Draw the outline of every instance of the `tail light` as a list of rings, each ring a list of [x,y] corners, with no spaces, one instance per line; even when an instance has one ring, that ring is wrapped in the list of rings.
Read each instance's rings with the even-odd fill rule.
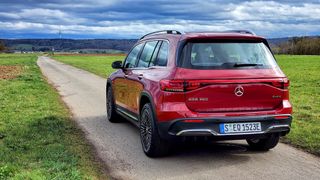
[[[161,80],[160,83],[161,90],[165,91],[174,92],[184,92],[184,81],[182,80]]]
[[[208,80],[183,80],[179,79],[181,80],[161,80],[160,83],[161,90],[171,92],[184,92],[194,90],[210,84],[220,83],[222,82],[214,81],[215,82]],[[285,90],[287,90],[289,87],[290,81],[286,78],[280,81],[274,81],[266,83],[269,84],[275,87]]]
[[[286,78],[284,79],[282,80],[284,81],[276,81],[271,83],[272,85],[278,88],[285,90],[283,95],[283,99],[285,99],[289,100],[289,93],[288,88],[289,90],[290,81]]]
[[[161,90],[165,91],[174,92],[184,92],[189,91],[200,88],[201,87],[205,85],[206,84],[199,81],[200,80],[195,81],[191,80],[188,81],[184,80],[161,80],[160,83]]]
[[[290,84],[290,81],[286,78],[282,81],[276,81],[271,83],[272,85],[272,86],[282,89],[288,89]]]
[[[274,118],[278,120],[284,119],[288,119],[290,117],[288,116],[275,116]]]
[[[186,119],[188,120],[183,120],[183,122],[188,123],[202,123],[205,121],[201,119]]]

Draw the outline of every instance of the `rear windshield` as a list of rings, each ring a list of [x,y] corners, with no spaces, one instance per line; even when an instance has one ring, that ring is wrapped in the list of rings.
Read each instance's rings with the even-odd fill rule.
[[[190,42],[185,45],[182,52],[182,55],[179,61],[179,66],[184,68],[201,69],[232,69],[255,68],[271,68],[277,66],[273,56],[266,45],[262,42]]]

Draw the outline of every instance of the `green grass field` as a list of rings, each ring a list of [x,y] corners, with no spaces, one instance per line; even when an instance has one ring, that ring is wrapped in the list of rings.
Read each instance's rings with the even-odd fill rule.
[[[16,76],[8,79],[0,78],[0,174],[0,179],[98,179],[107,178],[102,172],[99,162],[94,160],[94,156],[81,131],[70,118],[70,113],[60,99],[58,94],[46,81],[42,76],[39,68],[36,64],[36,55],[12,55],[0,54],[0,77],[4,74],[4,66],[18,66],[19,71],[15,72]]]
[[[278,63],[289,78],[291,82],[290,92],[290,96],[294,109],[294,119],[291,133],[283,139],[283,141],[304,149],[320,156],[320,80],[320,56],[296,56],[280,55],[276,56]],[[99,75],[105,77],[112,72],[111,63],[115,60],[123,60],[125,56],[89,56],[83,57],[71,56],[54,56],[54,58],[62,62],[84,69]]]
[[[103,77],[106,77],[115,70],[111,68],[111,66],[112,62],[118,60],[124,60],[125,56],[80,56],[82,55],[76,56],[63,56],[55,55],[53,58],[58,60],[64,63],[69,64],[76,67],[87,70],[88,71],[96,74]]]
[[[290,100],[293,105],[294,119],[291,133],[283,140],[299,147],[300,147],[318,155],[320,155],[320,86],[320,56],[294,56],[280,55],[276,57],[280,66],[285,73],[290,79]]]

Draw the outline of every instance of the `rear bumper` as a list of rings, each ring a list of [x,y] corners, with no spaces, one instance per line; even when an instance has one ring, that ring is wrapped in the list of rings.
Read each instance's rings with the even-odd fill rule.
[[[255,137],[263,137],[271,133],[278,133],[283,136],[289,133],[291,125],[292,120],[292,116],[288,114],[283,115],[277,115],[255,116],[226,117],[195,118],[191,119],[201,119],[205,121],[199,123],[191,122],[183,122],[186,120],[190,120],[191,118],[184,118],[178,119],[168,122],[164,122],[158,123],[159,131],[160,136],[165,139],[176,139],[180,137],[193,136],[205,136],[213,138],[213,139],[222,140],[243,139]],[[225,123],[240,123],[242,122],[261,122],[262,131],[257,132],[243,133],[225,134],[220,132],[220,124]],[[277,117],[282,117],[281,119],[277,119]]]

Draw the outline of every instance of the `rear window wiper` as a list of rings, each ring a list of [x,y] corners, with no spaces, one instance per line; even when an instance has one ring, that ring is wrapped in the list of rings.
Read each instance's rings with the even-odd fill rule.
[[[263,64],[249,63],[236,63],[232,66],[236,67],[240,67],[253,66],[263,66]]]

